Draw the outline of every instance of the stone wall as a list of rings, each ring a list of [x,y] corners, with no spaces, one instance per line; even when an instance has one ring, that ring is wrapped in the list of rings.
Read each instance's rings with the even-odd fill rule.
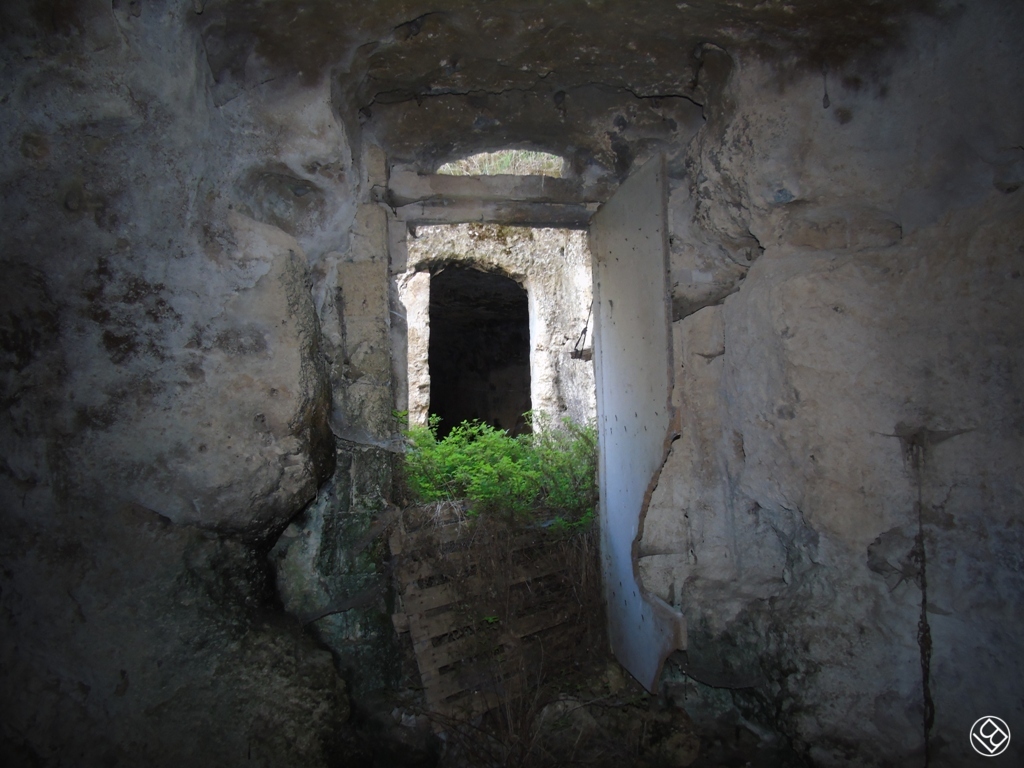
[[[91,3],[42,8],[5,6],[0,170],[5,215],[0,333],[2,362],[2,584],[0,752],[6,765],[228,765],[254,760],[276,765],[325,764],[338,752],[349,701],[332,657],[280,608],[265,554],[279,533],[333,474],[336,462],[331,422],[335,335],[327,321],[330,290],[314,294],[348,246],[357,176],[344,130],[331,110],[329,83],[292,78],[264,84],[254,72],[230,99],[217,99],[190,3]]]
[[[752,687],[734,697],[749,718],[767,710],[818,765],[863,765],[924,760],[926,731],[932,766],[968,762],[967,732],[975,719],[991,711],[1014,723],[1024,715],[1012,681],[1023,675],[1018,651],[1022,490],[1021,371],[1024,211],[1018,187],[1022,184],[1020,69],[1007,70],[1005,61],[1021,61],[1021,43],[999,31],[1021,20],[972,12],[953,24],[921,23],[908,49],[883,61],[874,75],[856,70],[788,77],[755,61],[740,61],[689,156],[689,177],[672,192],[678,388],[683,426],[652,502],[639,552],[645,582],[689,615],[691,676],[703,681],[744,681]]]
[[[1024,134],[1022,11],[1017,0],[745,3],[645,1],[623,6],[568,0],[537,13],[536,3],[436,4],[217,0],[12,0],[0,6],[0,194],[6,223],[0,234],[0,564],[0,757],[6,765],[325,765],[373,760],[348,721],[347,677],[364,704],[396,678],[380,535],[388,519],[395,423],[392,360],[397,338],[388,274],[406,228],[386,192],[393,162],[427,173],[460,153],[520,144],[569,156],[576,181],[508,208],[491,201],[472,210],[521,222],[556,205],[575,222],[656,151],[668,155],[676,374],[681,426],[636,549],[645,583],[689,616],[690,651],[671,687],[696,716],[726,706],[759,734],[780,736],[818,766],[924,764],[961,766],[971,759],[966,734],[974,717],[996,713],[1021,734],[1021,542]],[[562,275],[550,283],[576,295],[564,326],[551,315],[548,380],[559,380],[569,412],[592,391],[564,356],[583,323],[589,282]]]

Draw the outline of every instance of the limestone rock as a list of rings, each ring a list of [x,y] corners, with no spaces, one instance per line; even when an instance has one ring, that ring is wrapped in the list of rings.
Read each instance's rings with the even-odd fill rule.
[[[222,270],[244,272],[244,282],[225,299],[220,313],[205,324],[193,324],[183,350],[167,364],[178,383],[172,390],[152,379],[137,395],[159,408],[118,408],[106,428],[85,433],[76,451],[76,470],[84,484],[101,483],[118,488],[118,494],[156,510],[172,520],[236,530],[280,525],[310,498],[330,468],[330,438],[326,424],[330,398],[319,350],[319,328],[308,291],[305,258],[295,241],[278,230],[235,214],[230,221],[231,249],[222,254]],[[111,407],[101,399],[89,407],[101,412]],[[117,347],[112,358],[135,353]],[[124,343],[133,351],[139,343],[132,337]]]
[[[353,228],[353,247],[347,254],[329,254],[334,284],[333,293],[338,325],[332,328],[333,340],[332,349],[334,392],[331,426],[337,437],[355,444],[389,446],[396,426],[391,414],[394,404],[391,387],[390,316],[387,254],[384,250],[387,242],[387,223],[384,211],[376,205],[364,205],[359,208]]]
[[[791,668],[800,672],[779,680],[782,702],[791,696],[810,706],[790,721],[822,763],[842,762],[827,744],[839,738],[836,725],[818,714],[837,698],[854,717],[840,728],[862,743],[885,744],[879,755],[920,749],[922,731],[914,715],[921,696],[919,629],[922,578],[928,578],[927,613],[932,629],[930,692],[942,727],[954,729],[970,718],[969,695],[995,700],[997,692],[967,694],[988,668],[980,655],[970,663],[955,649],[975,646],[957,615],[998,623],[1015,587],[1001,577],[991,584],[998,597],[970,604],[953,595],[974,590],[956,572],[972,559],[978,532],[967,509],[982,504],[1000,549],[1017,538],[1006,530],[1007,505],[1001,491],[981,488],[993,467],[1016,474],[1018,457],[1005,447],[1019,420],[989,422],[985,413],[1015,414],[1019,409],[992,371],[1014,369],[1011,339],[1021,333],[1016,281],[1009,278],[1021,224],[1017,202],[995,199],[985,217],[957,216],[910,240],[895,265],[884,249],[851,256],[769,249],[751,268],[739,291],[718,307],[705,308],[678,323],[682,352],[678,381],[684,423],[648,512],[638,561],[647,586],[686,609],[691,623],[691,651],[737,642],[736,662],[749,654],[763,670]],[[904,423],[926,424],[918,449],[908,447]],[[988,341],[984,350],[953,340],[980,332]],[[975,291],[986,295],[984,319],[971,308]],[[890,669],[884,681],[871,683],[865,669]],[[927,562],[914,554],[920,521]],[[797,660],[790,645],[800,636],[805,644]],[[939,258],[938,242],[957,244]],[[918,492],[924,504],[919,522],[915,507]],[[1002,665],[1015,665],[1004,648]]]
[[[110,511],[102,522],[69,517],[40,544],[33,546],[28,526],[4,526],[0,555],[5,563],[3,640],[0,644],[7,692],[3,702],[4,736],[2,750],[7,765],[56,764],[70,753],[83,766],[118,760],[127,764],[216,766],[256,760],[291,766],[326,763],[349,717],[344,683],[336,674],[331,657],[291,622],[272,611],[267,601],[266,564],[249,544],[215,537],[194,527],[176,525],[140,507],[123,507]]]
[[[582,189],[610,191],[646,158],[664,151],[671,180],[670,259],[681,427],[636,547],[647,585],[688,614],[691,670],[722,668],[691,708],[728,709],[821,767],[920,764],[957,766],[974,759],[965,736],[978,715],[994,712],[1020,730],[1021,633],[1022,291],[1024,11],[1016,0],[965,3],[859,0],[448,3],[396,2],[11,0],[0,5],[0,251],[0,678],[0,753],[5,765],[324,765],[374,762],[338,729],[348,709],[334,665],[369,668],[387,629],[352,611],[316,626],[330,656],[277,604],[264,557],[282,530],[295,546],[275,549],[286,606],[301,614],[328,574],[331,600],[347,599],[359,579],[383,579],[383,552],[342,557],[372,532],[391,488],[394,327],[387,280],[406,266],[386,191],[392,165],[426,173],[463,153],[518,146],[559,152]],[[547,347],[564,351],[583,323],[582,312]],[[586,382],[553,363],[548,372],[582,394]],[[1024,763],[1016,735],[1004,760]]]

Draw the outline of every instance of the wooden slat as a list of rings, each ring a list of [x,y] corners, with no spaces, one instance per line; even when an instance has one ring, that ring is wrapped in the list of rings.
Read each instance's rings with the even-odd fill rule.
[[[397,570],[397,575],[404,586],[416,587],[418,581],[455,572],[460,565],[473,557],[471,552],[452,553],[445,557],[444,562],[440,563],[435,560],[408,560],[400,565]]]
[[[459,601],[460,597],[480,595],[489,583],[481,577],[473,576],[460,582],[457,586],[450,583],[446,583],[422,589],[407,584],[403,597],[406,610],[410,614],[421,613],[450,605]],[[567,566],[556,558],[551,558],[525,564],[508,584],[512,586],[565,571]]]
[[[469,547],[492,541],[467,530],[465,524],[453,524],[442,526],[430,526],[411,533],[407,529],[404,533],[404,549],[429,554],[430,559],[434,559],[439,549],[446,545],[457,544]],[[551,545],[546,542],[540,542],[535,531],[513,537],[510,542],[498,542],[499,545],[509,545],[511,553],[518,552],[530,546],[535,546],[540,549],[550,549]]]
[[[502,698],[523,690],[522,666],[537,664],[541,657],[534,635],[545,632],[543,659],[545,664],[562,657],[572,646],[571,621],[575,615],[565,601],[569,589],[558,576],[568,569],[556,545],[544,540],[541,531],[522,533],[504,541],[474,533],[455,512],[438,516],[430,509],[431,518],[419,524],[402,519],[391,537],[392,553],[397,557],[395,576],[404,613],[394,616],[396,629],[408,627],[427,702],[433,711],[452,717],[481,714],[499,704]],[[503,600],[512,599],[519,616],[503,625],[489,626],[481,616],[469,615],[464,605],[472,605],[480,612],[486,592],[497,584],[485,574],[474,573],[473,564],[496,546],[502,547],[510,558],[499,584]],[[487,571],[501,564],[485,563]]]
[[[509,648],[518,645],[521,640],[536,633],[563,623],[569,618],[570,612],[561,607],[555,607],[541,612],[515,619],[509,628],[499,627],[489,628],[468,636],[435,646],[428,641],[414,647],[422,667],[437,670],[468,657],[474,658],[500,647]],[[421,675],[425,672],[421,669]]]
[[[463,525],[453,523],[439,526],[429,525],[412,532],[406,531],[407,540],[419,547],[429,545],[435,549],[440,545],[458,541],[464,541],[469,542],[473,540],[473,534]]]
[[[422,614],[412,614],[410,619],[415,625],[417,634],[424,638],[437,638],[484,622],[484,618],[487,614],[473,616],[460,609],[460,605],[452,604],[449,610],[426,616]],[[544,603],[538,602],[529,612],[535,613],[545,609],[547,602],[565,602],[548,600]]]
[[[458,591],[450,584],[443,584],[423,589],[418,589],[414,587],[408,587],[403,597],[405,608],[410,615],[417,614],[422,614],[435,609],[446,607],[458,601],[459,597]]]

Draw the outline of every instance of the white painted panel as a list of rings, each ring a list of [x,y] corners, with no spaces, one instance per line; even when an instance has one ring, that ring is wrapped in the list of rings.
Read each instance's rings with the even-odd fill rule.
[[[595,366],[599,439],[599,473],[602,563],[611,647],[621,664],[649,690],[655,690],[665,657],[674,650],[686,648],[685,619],[657,596],[645,593],[639,581],[634,552],[644,514],[666,456],[675,419],[671,401],[671,344],[666,222],[666,185],[663,157],[649,162],[626,181],[592,219],[590,235],[594,267],[595,327]]]

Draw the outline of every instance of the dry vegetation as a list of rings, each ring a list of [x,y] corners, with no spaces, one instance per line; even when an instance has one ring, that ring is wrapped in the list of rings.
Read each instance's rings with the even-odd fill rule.
[[[412,428],[402,473],[406,495],[420,501],[403,509],[390,540],[398,616],[419,673],[420,702],[409,701],[404,707],[442,736],[438,768],[599,768],[687,766],[697,758],[700,742],[683,710],[663,706],[624,673],[607,649],[595,512],[596,434],[593,427],[565,422],[516,438],[480,423],[464,423],[442,440],[428,428]]]
[[[605,670],[618,667],[607,654],[595,525],[559,530],[501,516],[467,517],[459,504],[446,502],[406,509],[393,548],[400,551],[395,571],[406,610],[426,698],[425,716],[445,735],[441,767],[550,768],[558,766],[644,765],[635,758],[651,750],[651,735],[644,693],[619,673],[609,686]]]

